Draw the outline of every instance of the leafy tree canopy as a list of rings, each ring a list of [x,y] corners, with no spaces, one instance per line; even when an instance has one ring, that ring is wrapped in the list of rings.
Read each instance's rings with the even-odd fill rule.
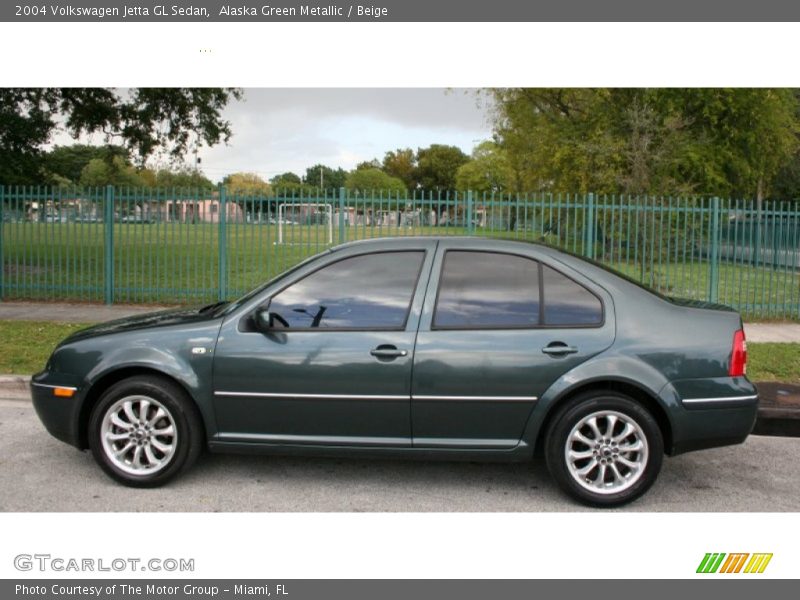
[[[43,154],[43,166],[46,176],[47,182],[52,184],[61,183],[78,184],[84,169],[92,159],[99,159],[110,163],[116,156],[122,158],[125,162],[129,162],[129,153],[125,147],[117,145],[94,146],[83,144],[75,144],[67,146],[56,146],[51,150]]]
[[[164,168],[155,170],[147,169],[140,171],[140,175],[144,180],[146,185],[150,187],[187,189],[196,190],[209,190],[215,187],[213,182],[209,179],[200,171],[187,166],[184,166],[173,170]]]
[[[235,173],[229,175],[224,178],[222,183],[230,194],[244,196],[268,196],[271,192],[271,185],[255,173]]]
[[[292,184],[301,184],[302,180],[300,176],[292,172],[286,172],[275,176],[270,179],[270,184],[274,187],[279,187]]]
[[[416,175],[417,165],[415,152],[410,148],[406,148],[387,152],[385,155],[381,166],[384,171],[391,176],[401,179],[409,190],[417,187]]]
[[[241,90],[229,88],[136,88],[124,93],[112,88],[1,88],[0,93],[0,181],[9,184],[40,183],[46,175],[43,149],[57,130],[63,129],[76,138],[83,134],[100,133],[105,135],[109,144],[116,142],[126,147],[140,164],[156,151],[163,151],[177,159],[184,155],[194,141],[209,146],[228,141],[232,133],[229,122],[222,118],[222,111],[231,99],[241,99]]]
[[[459,190],[470,190],[487,193],[496,192],[507,192],[516,190],[515,174],[508,160],[505,150],[492,141],[485,141],[475,147],[470,161],[462,165],[458,170],[456,176],[456,185]]]
[[[390,176],[381,170],[376,168],[366,168],[364,169],[357,169],[348,174],[346,181],[346,186],[349,190],[359,192],[384,191],[389,192],[402,193],[406,192],[406,187],[403,181],[395,177]]]
[[[82,171],[79,182],[83,186],[103,186],[110,185],[123,187],[127,186],[136,187],[146,185],[146,180],[138,170],[121,156],[114,156],[110,161],[102,158],[96,158],[89,161]]]
[[[363,161],[357,164],[355,170],[376,169],[382,169],[381,163],[377,159],[373,159],[368,161]]]
[[[347,174],[342,168],[333,169],[324,165],[318,164],[311,167],[307,168],[304,182],[308,185],[316,188],[331,189],[337,189],[345,185]]]
[[[417,169],[416,178],[419,185],[423,190],[432,191],[452,191],[456,189],[456,174],[459,168],[469,160],[468,156],[461,151],[458,147],[438,144],[434,144],[426,148],[420,148],[417,152]]]
[[[760,199],[768,195],[776,178],[797,155],[799,125],[797,92],[787,89],[693,89],[673,88],[647,89],[551,89],[496,89],[489,92],[495,99],[495,133],[507,155],[521,191],[549,190],[671,194],[692,193]]]

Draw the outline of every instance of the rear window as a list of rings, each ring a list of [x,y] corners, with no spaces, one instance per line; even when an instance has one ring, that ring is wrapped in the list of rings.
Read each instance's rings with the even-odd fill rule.
[[[564,326],[597,325],[602,323],[603,317],[602,305],[599,299],[586,288],[550,267],[542,265],[542,276],[544,295],[544,325],[549,326]]]

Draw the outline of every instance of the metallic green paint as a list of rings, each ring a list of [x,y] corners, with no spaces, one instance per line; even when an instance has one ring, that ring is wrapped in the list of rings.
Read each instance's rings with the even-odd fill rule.
[[[377,239],[341,245],[274,280],[240,302],[216,309],[167,311],[107,323],[73,334],[57,347],[44,370],[32,379],[34,405],[47,430],[60,439],[79,447],[87,406],[109,380],[126,368],[159,373],[180,383],[200,409],[211,450],[308,454],[404,456],[423,458],[523,460],[531,458],[549,416],[574,394],[588,387],[626,386],[657,409],[670,444],[669,453],[740,442],[750,433],[756,414],[755,388],[746,378],[727,375],[734,332],[742,326],[738,313],[716,305],[676,302],[658,296],[591,263],[546,246],[518,242],[445,236]],[[454,248],[503,252],[527,256],[558,270],[598,295],[605,307],[602,326],[460,331],[430,328],[443,253]],[[380,251],[422,249],[426,254],[404,331],[255,331],[246,325],[256,309],[267,304],[271,295],[323,265],[346,256]],[[541,349],[555,340],[576,347],[579,352],[565,356],[546,355]],[[389,360],[370,355],[371,349],[389,344],[408,353]],[[78,389],[73,399],[57,398],[43,385],[71,385]],[[745,398],[750,400],[690,406],[684,399]]]

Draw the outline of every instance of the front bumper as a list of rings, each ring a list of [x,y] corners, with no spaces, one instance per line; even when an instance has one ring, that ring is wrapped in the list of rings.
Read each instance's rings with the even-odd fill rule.
[[[31,394],[35,411],[49,433],[60,440],[76,447],[82,448],[80,432],[79,428],[82,399],[81,391],[77,389],[74,395],[69,398],[54,396],[54,385],[37,381],[35,375],[31,382]]]

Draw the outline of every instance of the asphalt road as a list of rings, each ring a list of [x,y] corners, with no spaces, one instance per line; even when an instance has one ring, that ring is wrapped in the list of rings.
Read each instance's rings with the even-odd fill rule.
[[[316,511],[320,512],[407,511],[568,511],[589,510],[567,499],[552,483],[543,462],[508,464],[292,458],[205,454],[190,472],[162,489],[135,490],[118,485],[103,474],[88,452],[81,452],[52,438],[43,428],[28,400],[0,400],[0,511]],[[629,511],[800,511],[800,439],[752,436],[743,445],[699,452],[666,459],[659,480],[643,498],[623,509]]]

